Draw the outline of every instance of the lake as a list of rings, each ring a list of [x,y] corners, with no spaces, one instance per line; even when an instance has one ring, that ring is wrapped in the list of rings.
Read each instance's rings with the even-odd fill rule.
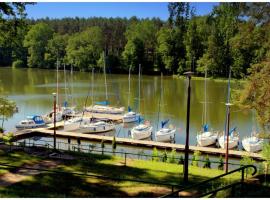
[[[177,128],[176,135],[176,143],[185,143],[186,112],[187,96],[187,80],[179,79],[175,79],[171,76],[163,76],[163,91],[160,95],[161,89],[160,76],[152,76],[142,75],[141,82],[141,100],[139,105],[138,100],[138,75],[135,74],[131,76],[131,85],[130,106],[136,111],[140,111],[144,119],[150,121],[155,131],[160,125],[159,120],[170,119],[169,124],[173,124]],[[10,99],[15,101],[20,111],[4,124],[5,128],[10,131],[14,130],[15,124],[29,115],[38,114],[44,114],[53,109],[53,97],[52,93],[56,91],[56,71],[52,70],[38,69],[22,69],[0,68],[0,93]],[[87,105],[90,105],[92,100],[91,87],[92,89],[91,78],[92,74],[87,72],[74,72],[72,77],[70,71],[66,71],[66,88],[65,85],[65,74],[62,69],[59,73],[59,102],[63,102],[66,98],[69,103],[80,107],[84,106],[87,97],[89,94]],[[207,80],[206,120],[212,130],[224,131],[226,110],[225,104],[227,95],[227,82],[221,81]],[[202,127],[204,114],[203,110],[205,89],[204,88],[205,80],[191,80],[191,87],[190,133],[190,144],[196,145],[196,134]],[[127,108],[128,104],[128,75],[107,74],[108,99],[113,106],[123,106]],[[242,110],[235,106],[231,106],[231,122],[230,127],[237,127],[241,139],[245,136],[250,134],[255,123],[250,110]],[[93,86],[94,90],[93,96],[95,101],[105,101],[105,90],[104,77],[102,70],[98,70],[102,73],[95,73]],[[131,124],[127,126],[119,125],[115,133],[120,137],[128,137],[128,130],[135,124]],[[231,84],[232,89],[235,84]]]

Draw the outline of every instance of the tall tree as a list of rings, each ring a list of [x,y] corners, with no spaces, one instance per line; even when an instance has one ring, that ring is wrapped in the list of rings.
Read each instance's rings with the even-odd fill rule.
[[[97,62],[102,55],[101,53],[103,50],[104,45],[103,47],[102,33],[100,28],[98,27],[92,27],[80,33],[77,33],[70,37],[66,50],[67,54],[67,59],[68,63],[74,65],[77,69],[82,70],[88,70],[92,68],[97,66]]]
[[[44,23],[38,23],[40,24],[33,25],[25,37],[24,41],[24,45],[28,50],[28,66],[31,67],[38,67],[43,68],[48,67],[46,64],[45,59],[45,55],[46,47],[48,42],[52,37],[53,31],[50,26]]]

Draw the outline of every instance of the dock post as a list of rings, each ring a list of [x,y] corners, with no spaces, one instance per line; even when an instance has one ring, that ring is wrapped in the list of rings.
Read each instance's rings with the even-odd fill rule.
[[[70,151],[70,144],[71,142],[70,138],[68,138],[68,151]]]
[[[125,153],[125,167],[126,165],[126,151]]]
[[[53,93],[54,101],[54,137],[53,135],[54,141],[54,150],[56,150],[56,93]]]

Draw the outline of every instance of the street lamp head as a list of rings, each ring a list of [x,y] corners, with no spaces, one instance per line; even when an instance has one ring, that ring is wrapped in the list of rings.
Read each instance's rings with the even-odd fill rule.
[[[191,71],[187,71],[189,72],[185,72],[184,75],[188,76],[186,77],[190,77],[195,73]]]
[[[56,93],[52,93],[52,94],[55,98],[56,94]]]

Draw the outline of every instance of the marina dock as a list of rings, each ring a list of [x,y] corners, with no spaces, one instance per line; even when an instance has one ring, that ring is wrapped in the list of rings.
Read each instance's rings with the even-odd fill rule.
[[[140,147],[149,148],[153,149],[155,147],[158,149],[174,149],[179,152],[183,152],[186,146],[182,144],[177,144],[167,143],[152,141],[140,140],[136,140],[129,138],[123,138],[117,137],[116,140],[117,144]],[[106,143],[111,143],[114,137],[110,136],[105,136],[93,134],[87,134],[72,132],[67,132],[56,130],[56,136],[61,138],[81,140],[100,142],[103,140]],[[52,138],[54,131],[46,128],[39,128],[37,129],[30,129],[16,132],[14,136],[16,140],[24,139],[35,136],[48,136]],[[205,147],[193,146],[189,145],[190,153],[195,151],[199,151],[204,154],[215,155],[213,156],[225,155],[226,151],[225,149],[209,147]],[[257,153],[252,153],[244,151],[229,150],[229,157],[234,158],[242,158],[243,156],[247,156],[252,158],[255,160],[263,160],[261,154]]]

